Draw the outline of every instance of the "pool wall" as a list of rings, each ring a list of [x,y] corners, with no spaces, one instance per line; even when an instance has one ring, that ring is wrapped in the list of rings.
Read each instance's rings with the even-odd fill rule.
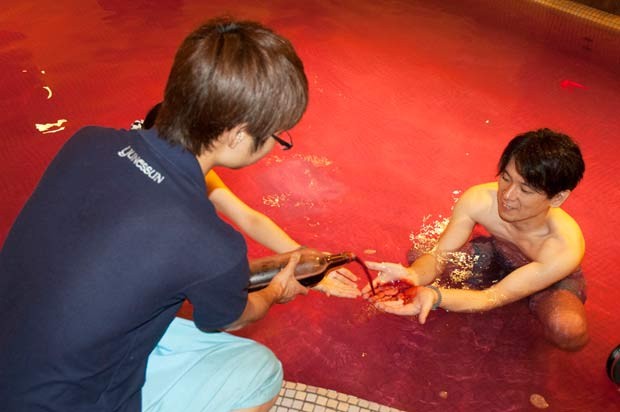
[[[620,73],[620,16],[567,0],[506,0],[502,1],[482,0],[464,0],[463,4],[467,4],[468,8],[476,11],[469,14],[475,18],[484,19],[485,24],[503,26],[526,33],[531,36],[532,41],[547,43],[551,47],[576,55],[585,60],[609,66]]]

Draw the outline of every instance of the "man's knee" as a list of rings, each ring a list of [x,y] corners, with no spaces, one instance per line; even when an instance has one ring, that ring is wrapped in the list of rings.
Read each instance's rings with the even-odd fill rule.
[[[558,312],[549,317],[546,327],[547,337],[555,344],[562,349],[570,351],[575,351],[579,350],[585,346],[589,339],[587,323],[585,317],[580,314],[572,312]]]
[[[235,362],[243,372],[237,379],[240,379],[240,383],[248,390],[247,394],[248,398],[256,397],[262,399],[269,399],[278,393],[283,381],[283,371],[282,364],[270,349],[260,344],[255,343],[245,352]]]
[[[280,391],[283,378],[282,365],[270,349],[256,342],[224,333],[206,334],[190,328],[190,333],[180,336],[169,333],[163,340],[167,345],[167,351],[154,351],[149,358],[147,370],[147,381],[143,389],[143,410],[174,411],[232,410],[246,408],[259,411],[263,406],[267,408]]]
[[[254,344],[247,354],[249,359],[252,359],[252,364],[256,366],[254,368],[264,370],[273,375],[277,375],[282,374],[282,366],[280,361],[270,349],[265,346],[261,344]]]

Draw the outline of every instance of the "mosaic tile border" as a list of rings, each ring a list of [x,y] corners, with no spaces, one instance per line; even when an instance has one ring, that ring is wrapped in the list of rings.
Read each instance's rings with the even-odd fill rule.
[[[573,2],[569,0],[530,0],[532,1],[546,7],[550,8],[585,19],[616,31],[620,31],[620,16],[615,15],[601,10],[590,7],[586,5]]]
[[[270,412],[406,412],[400,410],[332,390],[294,382],[284,381],[278,398],[275,405],[271,408]]]

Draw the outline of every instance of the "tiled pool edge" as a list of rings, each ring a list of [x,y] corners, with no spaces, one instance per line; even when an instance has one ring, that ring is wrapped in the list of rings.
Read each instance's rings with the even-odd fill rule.
[[[271,408],[270,412],[406,412],[401,410],[342,393],[332,390],[294,382],[284,381],[278,398],[275,405]]]

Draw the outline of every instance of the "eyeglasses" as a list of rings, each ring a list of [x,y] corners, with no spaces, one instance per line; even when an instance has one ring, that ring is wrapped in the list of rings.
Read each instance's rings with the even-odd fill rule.
[[[286,131],[285,131],[280,134],[285,136],[286,140],[282,138],[275,134],[270,135],[277,143],[281,145],[282,150],[289,150],[293,147],[293,143],[292,136]]]

